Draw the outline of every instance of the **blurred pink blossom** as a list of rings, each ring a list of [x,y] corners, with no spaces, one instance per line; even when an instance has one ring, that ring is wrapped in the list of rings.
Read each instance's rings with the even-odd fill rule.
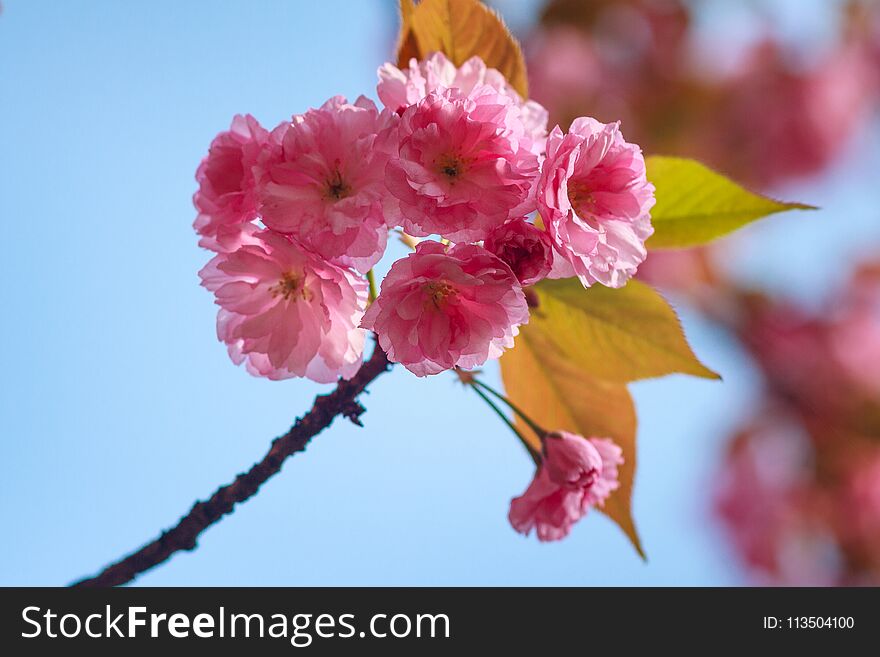
[[[825,168],[843,149],[868,116],[877,90],[877,74],[864,49],[856,45],[835,50],[816,65],[800,70],[789,62],[785,52],[772,40],[755,45],[742,66],[726,83],[724,99],[712,121],[704,127],[704,158],[723,164],[728,171],[732,168],[751,183],[766,186],[783,180],[811,175]]]
[[[880,548],[880,449],[856,466],[847,484],[841,506],[845,519],[845,526],[848,539],[867,543],[872,551]]]

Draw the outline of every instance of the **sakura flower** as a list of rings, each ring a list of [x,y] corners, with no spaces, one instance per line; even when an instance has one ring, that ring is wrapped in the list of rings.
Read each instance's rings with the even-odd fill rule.
[[[496,69],[487,67],[480,57],[473,56],[458,68],[441,52],[437,52],[421,62],[411,58],[408,69],[402,70],[387,62],[378,71],[379,80],[377,93],[384,106],[400,114],[408,107],[421,101],[431,92],[447,89],[457,89],[467,96],[480,86],[489,86],[499,93],[510,98],[519,109],[526,133],[522,144],[536,155],[542,155],[546,144],[548,113],[544,107],[532,100],[524,100],[508,83],[504,76]]]
[[[253,167],[269,134],[251,115],[235,115],[230,130],[222,132],[212,141],[208,154],[197,169],[196,178],[200,187],[192,199],[199,214],[193,224],[201,238],[199,245],[216,251],[234,249],[237,245],[241,230],[257,217],[257,203]]]
[[[517,532],[527,535],[534,529],[539,541],[551,541],[564,539],[570,532],[572,527],[583,515],[582,493],[578,490],[567,489],[552,481],[545,467],[539,467],[533,480],[523,495],[512,500],[508,517],[510,523]]]
[[[482,240],[490,230],[533,209],[532,190],[538,167],[537,157],[523,146],[525,131],[519,110],[510,98],[487,86],[480,86],[467,95],[455,89],[431,92],[425,99],[407,109],[402,115],[399,128],[399,155],[389,161],[386,171],[387,188],[398,200],[405,232],[417,236],[438,234],[451,240],[465,242]]]
[[[526,535],[534,528],[540,541],[559,540],[568,535],[573,524],[586,514],[591,506],[601,506],[610,494],[619,487],[617,467],[623,463],[622,450],[612,440],[599,438],[585,438],[579,435],[559,431],[548,434],[544,441],[544,461],[536,473],[535,477],[523,495],[512,500],[508,518],[515,530]]]
[[[372,101],[361,96],[353,105],[338,95],[319,108],[294,117],[292,123],[280,127],[272,134],[276,145],[260,164],[260,207],[264,224],[271,229],[291,235],[306,247],[334,263],[366,272],[381,258],[387,239],[387,228],[396,221],[385,185],[385,166],[396,143],[396,115],[389,111],[379,112]]]
[[[515,219],[491,231],[484,241],[484,247],[510,266],[522,285],[533,285],[548,275],[553,263],[553,246],[547,233],[524,219]]]
[[[366,304],[367,286],[363,279],[314,255],[283,235],[263,230],[234,252],[218,254],[200,273],[203,285],[215,294],[216,302],[220,307],[217,326],[218,338],[227,344],[231,358],[238,364],[244,361],[250,373],[274,379],[305,377],[321,383],[333,382],[340,376],[348,379],[359,369],[364,345],[364,331],[358,328]]]
[[[597,282],[610,287],[622,287],[635,272],[647,254],[644,242],[653,233],[649,211],[654,203],[654,186],[647,181],[644,159],[638,146],[625,142],[617,124],[603,124],[591,118],[579,118],[574,121],[568,134],[563,134],[558,126],[551,132],[538,186],[538,208],[561,260],[551,276],[577,275],[586,288]]]
[[[591,438],[587,439],[582,436],[562,431],[557,431],[547,435],[544,441],[544,448],[546,455],[546,465],[551,481],[569,489],[580,489],[584,491],[586,500],[593,505],[601,505],[608,496],[619,487],[617,466],[623,463],[621,448],[609,439],[599,438]]]
[[[418,245],[415,252],[395,262],[383,282],[379,296],[366,312],[361,325],[377,333],[379,342],[391,361],[400,363],[417,376],[435,374],[454,367],[473,368],[501,355],[503,349],[511,347],[519,326],[528,321],[528,310],[522,289],[508,266],[478,245],[460,244],[448,249],[438,242],[426,241]]]

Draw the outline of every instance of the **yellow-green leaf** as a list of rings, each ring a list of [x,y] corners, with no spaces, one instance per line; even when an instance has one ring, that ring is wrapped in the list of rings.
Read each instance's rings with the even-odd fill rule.
[[[577,279],[544,280],[530,290],[537,296],[538,306],[532,309],[528,333],[539,332],[552,347],[589,376],[608,381],[622,383],[678,372],[708,378],[721,378],[699,361],[688,344],[674,310],[654,289],[638,281],[631,281],[623,288],[613,289],[598,285],[585,290]]]
[[[587,436],[612,438],[623,450],[625,462],[619,471],[620,486],[607,500],[602,511],[620,526],[640,555],[645,557],[631,513],[631,501],[636,465],[636,416],[632,400],[625,385],[602,381],[590,376],[574,362],[560,354],[548,344],[547,337],[540,326],[529,325],[522,328],[514,349],[506,352],[500,362],[505,389],[509,398],[540,425],[550,430],[561,429]],[[522,422],[518,421],[521,433],[529,439],[535,449],[541,450],[539,441]]]
[[[649,248],[681,248],[704,244],[768,215],[792,209],[816,209],[806,204],[781,202],[747,190],[718,173],[693,160],[673,157],[652,156],[646,158],[648,179],[656,186],[656,204],[651,212],[654,235],[646,242]]]
[[[422,0],[413,6],[412,0],[401,0],[401,14],[402,24],[398,53],[398,66],[407,66],[411,57],[424,58],[433,52],[442,51],[457,67],[475,55],[481,57],[487,66],[499,70],[517,92],[525,98],[528,94],[526,67],[520,46],[496,13],[478,0]]]

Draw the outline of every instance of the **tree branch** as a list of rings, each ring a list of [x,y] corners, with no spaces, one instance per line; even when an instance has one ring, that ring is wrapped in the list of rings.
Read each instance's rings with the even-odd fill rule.
[[[350,381],[340,381],[332,392],[317,397],[310,411],[296,422],[286,434],[275,439],[265,457],[246,472],[237,476],[233,482],[220,488],[205,502],[200,501],[171,529],[163,532],[159,537],[92,577],[75,582],[72,586],[89,587],[105,587],[121,585],[131,581],[140,574],[165,561],[178,551],[196,549],[198,536],[206,529],[234,510],[235,505],[245,501],[255,494],[268,479],[279,472],[284,461],[297,452],[304,451],[311,438],[329,426],[337,416],[342,416],[361,426],[360,416],[365,410],[356,399],[373,380],[391,367],[381,348],[377,344],[371,357]]]

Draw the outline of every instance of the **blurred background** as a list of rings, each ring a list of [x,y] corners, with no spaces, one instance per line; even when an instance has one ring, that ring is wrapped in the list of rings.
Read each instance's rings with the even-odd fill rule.
[[[497,0],[493,3],[525,44],[532,94],[564,129],[575,115],[622,121],[623,133],[647,152],[696,157],[761,192],[821,206],[820,212],[774,216],[704,250],[654,253],[641,274],[675,302],[699,358],[724,376],[723,384],[676,376],[633,386],[641,424],[634,512],[650,561],[642,563],[619,530],[600,514],[590,514],[563,543],[545,544],[515,534],[506,521],[507,505],[529,482],[533,465],[500,423],[449,374],[418,380],[399,368],[370,386],[364,430],[342,422],[317,438],[253,499],[204,534],[196,552],[178,555],[136,582],[145,585],[596,585],[879,584],[880,564],[880,213],[876,196],[880,163],[880,2],[839,0]],[[212,138],[238,113],[250,112],[269,127],[338,93],[375,97],[375,70],[393,51],[398,19],[394,0],[152,1],[148,2],[4,0],[0,20],[0,219],[3,223],[0,343],[6,346],[0,390],[0,585],[61,585],[86,575],[143,543],[257,459],[326,386],[259,380],[232,366],[214,335],[215,307],[195,275],[209,255],[199,250],[192,230],[194,171]],[[395,243],[383,264],[405,252]]]

